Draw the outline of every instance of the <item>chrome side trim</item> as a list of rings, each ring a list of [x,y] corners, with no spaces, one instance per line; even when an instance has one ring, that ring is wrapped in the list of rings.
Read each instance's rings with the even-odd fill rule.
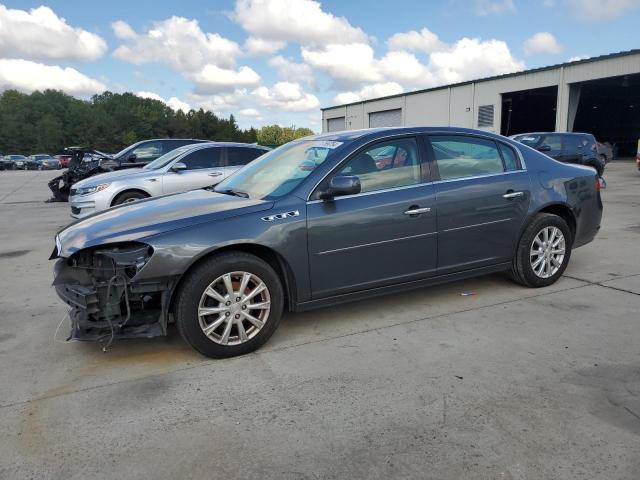
[[[419,187],[423,187],[431,184],[434,182],[430,182],[426,183],[420,183],[409,185],[378,190],[356,194],[350,195],[346,195],[333,198],[331,201],[339,201],[339,200],[357,197],[361,197],[375,194],[384,193],[401,190]],[[307,201],[307,205],[326,202],[326,200],[319,199],[317,200]]]
[[[507,218],[505,219],[497,220],[493,221],[476,224],[463,226],[464,227],[457,227],[443,230],[442,233],[463,230],[482,226],[501,223],[507,222],[512,220],[512,218]]]
[[[352,250],[360,248],[390,243],[400,241],[416,238],[427,237],[436,235],[436,232],[431,232],[412,236],[403,237],[375,242],[363,244],[336,249],[319,252],[315,253],[315,255],[322,255]]]
[[[526,172],[526,170],[517,170],[513,171],[501,172],[496,173],[479,175],[458,178],[437,180],[433,182],[435,184],[457,182],[460,181],[470,180],[500,176],[505,175],[516,174]]]

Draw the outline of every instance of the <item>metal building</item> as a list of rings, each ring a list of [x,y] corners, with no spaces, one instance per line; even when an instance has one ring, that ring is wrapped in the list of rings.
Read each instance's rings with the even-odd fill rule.
[[[507,135],[538,131],[576,131],[593,133],[600,142],[607,141],[616,146],[619,156],[634,156],[640,133],[640,49],[509,74],[336,106],[322,109],[323,132],[383,126],[455,126],[482,129]]]

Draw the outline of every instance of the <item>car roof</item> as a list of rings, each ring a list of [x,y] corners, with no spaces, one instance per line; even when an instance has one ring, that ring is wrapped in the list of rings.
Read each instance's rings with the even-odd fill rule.
[[[271,148],[256,144],[251,144],[235,142],[213,142],[209,141],[205,143],[200,143],[189,145],[185,145],[179,148],[184,150],[193,149],[193,150],[200,149],[215,147],[241,147],[259,149],[267,151],[271,150]]]
[[[558,135],[577,136],[592,135],[592,134],[584,132],[525,132],[527,133],[522,133],[516,134],[513,136],[535,135],[542,135],[553,134]]]
[[[418,126],[414,127],[383,127],[341,131],[337,132],[330,132],[301,138],[296,140],[329,141],[350,141],[360,139],[382,137],[392,134],[400,135],[405,134],[446,133],[466,133],[501,138],[501,136],[494,133],[482,130],[463,128],[445,126],[439,127],[431,127]]]

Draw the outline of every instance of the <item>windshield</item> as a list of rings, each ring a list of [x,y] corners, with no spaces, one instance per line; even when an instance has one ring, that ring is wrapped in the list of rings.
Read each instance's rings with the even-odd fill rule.
[[[538,144],[542,136],[543,135],[521,135],[519,136],[515,136],[514,139],[515,140],[525,145],[532,147]]]
[[[129,150],[134,148],[142,143],[143,142],[138,142],[136,143],[128,146],[123,149],[117,153],[112,156],[114,157],[112,158],[117,159]]]
[[[188,145],[176,149],[169,152],[161,156],[155,160],[147,164],[142,168],[152,170],[157,170],[166,166],[172,161],[190,149],[194,145]]]
[[[326,160],[334,149],[342,145],[342,142],[308,140],[291,142],[267,153],[250,163],[232,176],[218,184],[214,190],[221,193],[230,192],[239,192],[255,199],[274,199],[279,198],[289,193],[298,185],[316,168]]]

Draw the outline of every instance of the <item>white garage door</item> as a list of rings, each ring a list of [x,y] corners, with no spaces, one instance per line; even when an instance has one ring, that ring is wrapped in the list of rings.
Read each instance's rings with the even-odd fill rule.
[[[339,118],[335,118],[329,119],[327,121],[327,131],[330,132],[341,131],[345,129],[345,117],[337,117]]]
[[[369,126],[373,128],[374,127],[385,127],[402,126],[402,109],[393,109],[395,110],[390,110],[378,112],[373,112],[369,113]]]

